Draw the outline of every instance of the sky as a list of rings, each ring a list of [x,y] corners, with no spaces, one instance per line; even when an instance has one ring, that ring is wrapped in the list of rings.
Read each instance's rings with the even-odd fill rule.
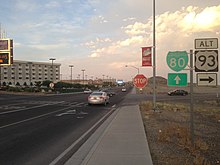
[[[81,77],[83,68],[88,79],[93,78],[107,78],[122,79],[129,82],[137,73],[137,69],[148,78],[153,75],[153,71],[152,67],[141,67],[141,47],[149,46],[153,46],[152,11],[153,9],[152,0],[119,0],[115,1],[103,0],[6,0],[1,0],[0,11],[1,18],[0,18],[2,37],[14,39],[14,59],[19,60],[43,62],[51,62],[49,58],[55,58],[54,63],[61,63],[61,79],[70,79],[71,70],[69,65],[75,65],[72,69],[74,79],[80,75]],[[194,50],[194,40],[200,38],[220,38],[220,0],[186,0],[182,1],[178,0],[156,0],[155,14],[156,28],[156,75],[167,78],[167,74],[175,72],[168,67],[166,61],[166,57],[169,51],[187,51]]]

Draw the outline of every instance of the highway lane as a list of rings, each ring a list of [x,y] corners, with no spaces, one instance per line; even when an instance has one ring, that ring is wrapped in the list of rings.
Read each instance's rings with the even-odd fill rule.
[[[13,96],[15,95],[8,96],[4,95],[4,97],[0,96],[1,100],[0,107],[0,164],[48,164],[52,161],[88,130],[102,117],[110,111],[115,109],[112,106],[121,102],[127,93],[122,92],[118,88],[117,95],[111,98],[109,106],[87,106],[87,100],[88,94],[72,94],[64,95],[42,96]]]
[[[119,106],[125,104],[135,104],[141,101],[147,101],[152,100],[152,94],[127,95],[129,96],[126,103],[122,103],[122,101],[128,92],[121,92],[120,88],[116,89],[117,96],[111,97],[110,104],[106,106],[87,106],[87,100],[88,94],[70,94],[62,95],[40,96],[30,96],[0,95],[0,164],[23,164],[48,164],[52,161],[77,140],[99,120],[110,111]],[[190,98],[189,96],[169,96],[165,94],[157,94],[157,101],[182,102],[188,103]],[[197,101],[199,100],[214,99],[216,95],[202,94],[196,94],[194,99]]]

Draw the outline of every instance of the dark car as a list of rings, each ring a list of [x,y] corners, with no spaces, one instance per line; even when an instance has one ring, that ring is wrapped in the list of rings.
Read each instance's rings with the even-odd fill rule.
[[[188,92],[184,90],[181,90],[178,89],[168,92],[168,95],[172,96],[175,95],[179,95],[183,96],[188,95]]]

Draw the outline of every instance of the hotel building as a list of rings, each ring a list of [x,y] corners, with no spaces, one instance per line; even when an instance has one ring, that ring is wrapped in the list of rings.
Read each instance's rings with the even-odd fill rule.
[[[0,80],[1,84],[6,83],[4,84],[11,85],[15,85],[19,83],[21,85],[27,84],[28,85],[32,84],[33,85],[37,82],[41,81],[42,82],[48,80],[49,80],[55,83],[59,81],[60,81],[60,68],[61,64],[56,63],[42,62],[24,61],[18,60],[14,60],[12,65],[8,66],[1,66],[0,69]]]

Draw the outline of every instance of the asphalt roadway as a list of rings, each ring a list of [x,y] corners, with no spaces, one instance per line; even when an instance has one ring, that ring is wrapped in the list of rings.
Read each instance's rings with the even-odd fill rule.
[[[106,106],[87,106],[87,100],[88,94],[70,94],[58,95],[42,96],[20,95],[13,95],[1,94],[0,97],[0,163],[5,165],[10,164],[22,165],[27,164],[48,164],[52,161],[69,146],[78,139],[98,121],[104,116],[117,107],[127,93],[121,92],[120,88],[116,88],[117,95],[111,97],[110,104]]]
[[[124,97],[129,93],[129,89],[127,92],[121,92],[120,88],[113,89],[118,94],[110,98],[110,104],[106,106],[87,106],[87,100],[88,94],[77,94],[55,95],[43,96],[21,95],[0,94],[0,164],[21,165],[30,164],[34,165],[45,164],[49,164],[53,161],[72,144],[82,137],[82,135],[90,129],[101,119],[106,116],[106,118],[117,108],[121,106],[121,104],[129,106],[130,105],[136,104],[141,101],[152,100],[152,95],[148,94],[136,95],[124,102],[123,101]],[[157,94],[157,101],[176,101],[189,102],[190,96],[185,96],[171,97],[164,94]],[[214,99],[216,95],[204,95],[200,94],[195,96],[194,100]]]

